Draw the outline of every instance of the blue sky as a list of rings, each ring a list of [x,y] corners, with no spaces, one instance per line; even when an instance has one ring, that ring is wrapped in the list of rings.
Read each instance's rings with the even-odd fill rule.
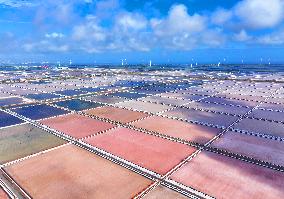
[[[128,63],[145,63],[151,60],[155,63],[203,63],[234,62],[255,63],[266,62],[277,63],[284,62],[284,0],[179,0],[175,1],[165,0],[56,0],[0,0],[0,62],[27,62],[31,61],[68,62],[70,58],[75,63],[120,63],[122,59],[126,59]]]

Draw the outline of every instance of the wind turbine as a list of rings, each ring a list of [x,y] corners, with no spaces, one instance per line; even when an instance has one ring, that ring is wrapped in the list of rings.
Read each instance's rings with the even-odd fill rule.
[[[193,63],[194,59],[192,57],[191,62],[192,60],[191,67],[193,67]]]

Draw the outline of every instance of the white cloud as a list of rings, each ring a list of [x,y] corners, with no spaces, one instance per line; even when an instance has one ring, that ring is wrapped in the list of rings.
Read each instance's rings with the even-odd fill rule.
[[[132,50],[143,51],[147,51],[150,49],[147,41],[149,36],[146,30],[148,25],[148,21],[145,17],[138,13],[121,12],[116,15],[112,26],[107,28],[102,27],[96,16],[88,16],[85,21],[85,22],[78,25],[73,28],[72,39],[76,42],[76,46],[79,46],[79,49],[89,53],[94,53],[112,50],[113,51],[127,51]]]
[[[81,23],[82,24],[77,25],[73,28],[71,38],[74,41],[69,41],[72,43],[75,50],[80,50],[84,51],[88,53],[97,53],[103,51],[107,44],[108,33],[109,34],[111,33],[102,27],[101,27],[96,17],[92,15],[88,15],[90,16],[87,16],[85,22]]]
[[[283,45],[284,43],[284,30],[283,30],[273,33],[262,36],[257,39],[257,43],[263,44],[266,45]]]
[[[77,49],[90,53],[94,53],[108,51],[148,51],[157,47],[175,49],[189,50],[196,47],[207,46],[218,46],[223,45],[226,39],[221,29],[215,28],[212,29],[208,28],[207,18],[201,15],[196,14],[190,15],[187,12],[187,8],[183,5],[174,5],[170,10],[167,16],[163,18],[154,18],[149,20],[140,13],[123,11],[114,16],[113,24],[109,27],[103,27],[100,23],[99,18],[95,16],[88,16],[83,23],[75,26],[72,32],[73,46],[77,46]]]
[[[93,13],[95,15],[99,18],[102,19],[113,19],[114,17],[117,13],[121,9],[119,0],[101,0],[99,1],[95,1],[95,9]]]
[[[27,0],[20,0],[22,1],[16,0],[0,0],[0,7],[1,5],[4,6],[17,8],[26,7],[33,7],[38,5],[39,4],[35,1]]]
[[[168,15],[164,18],[160,19],[156,18],[151,19],[150,22],[153,34],[157,41],[159,46],[167,48],[178,49],[189,50],[195,47],[198,43],[200,39],[200,33],[206,30],[207,27],[206,18],[202,16],[197,14],[191,15],[188,14],[186,5],[180,4],[178,5],[174,5],[169,11]]]
[[[131,12],[123,12],[115,16],[114,24],[111,30],[111,33],[108,38],[111,44],[107,45],[107,49],[123,51],[128,51],[132,50],[139,51],[149,51],[151,48],[151,40],[152,34],[148,32],[148,28],[149,22],[142,14],[134,12],[130,13]]]
[[[66,44],[64,44],[54,43],[47,40],[42,40],[38,42],[30,42],[32,43],[26,42],[28,43],[23,44],[23,49],[28,52],[66,52],[70,49],[68,45]]]
[[[51,33],[46,33],[45,36],[47,38],[53,38],[54,39],[59,38],[63,38],[64,36],[64,34],[55,32]]]
[[[32,43],[25,43],[23,46],[24,50],[28,52],[31,52],[34,48],[34,44]]]
[[[72,14],[74,13],[73,9],[73,5],[71,4],[59,4],[61,5],[57,6],[53,13],[56,18],[59,22],[67,24],[66,23],[72,22],[72,16],[73,18]]]
[[[57,1],[51,0],[38,0],[39,7],[38,5],[34,10],[34,14],[33,21],[36,26],[41,29],[49,29],[50,27],[54,27],[58,26],[65,28],[69,28],[71,27],[79,21],[81,20],[81,17],[77,9],[78,5],[75,3],[82,3],[85,1],[81,0],[55,0]]]
[[[2,54],[2,52],[10,52],[10,54],[12,54],[20,50],[18,47],[19,41],[17,37],[16,36],[13,32],[0,32],[0,43],[3,48],[0,48],[0,54]]]
[[[104,11],[117,9],[119,6],[119,1],[117,0],[100,0],[102,1],[97,1],[96,4],[96,10],[99,11]],[[91,1],[93,0],[89,0]]]
[[[284,31],[272,34],[268,34],[257,38],[254,33],[260,29],[277,28],[283,19],[283,0],[244,0],[234,6],[230,9],[219,8],[212,13],[201,14],[195,13],[189,14],[186,6],[182,4],[173,5],[166,16],[149,19],[146,14],[141,13],[137,11],[130,12],[123,9],[118,0],[104,0],[100,1],[82,0],[69,0],[71,1],[60,0],[60,5],[52,0],[47,0],[48,4],[37,8],[37,13],[35,16],[35,24],[39,28],[41,33],[45,31],[44,37],[35,38],[31,38],[19,45],[29,52],[45,51],[60,52],[74,51],[79,52],[96,53],[114,51],[148,51],[158,48],[163,49],[190,50],[196,48],[217,47],[225,45],[227,41],[232,41],[253,44],[253,43],[269,45],[275,45],[284,44]],[[77,2],[90,4],[97,3],[94,5],[87,5],[93,7],[92,15],[84,17],[80,16],[76,11],[75,6]],[[64,34],[53,30],[64,30]]]
[[[147,20],[143,15],[136,13],[132,13],[126,12],[128,13],[123,13],[118,15],[116,18],[115,25],[116,23],[117,28],[124,30],[134,30],[138,31],[139,30],[145,29],[147,26],[148,21]]]
[[[247,28],[270,28],[274,27],[280,23],[283,19],[283,13],[284,5],[283,0],[243,0],[235,6],[234,10],[235,14]]]
[[[234,40],[241,42],[243,42],[248,41],[252,39],[252,37],[248,35],[246,31],[244,29],[242,30],[238,33],[234,35]]]
[[[78,41],[81,40],[89,40],[99,42],[105,41],[105,40],[107,36],[107,31],[99,25],[97,20],[95,16],[91,16],[91,15],[86,17],[86,22],[82,24],[78,25],[73,28],[73,32],[72,37],[73,39]]]
[[[170,10],[166,19],[152,19],[151,21],[151,25],[155,34],[160,36],[162,35],[166,35],[187,34],[199,32],[205,29],[206,25],[206,18],[197,14],[190,16],[187,12],[187,7],[181,4],[179,5],[174,5]]]
[[[208,46],[219,47],[217,46],[222,46],[226,41],[226,37],[223,33],[221,29],[211,29],[213,30],[208,30],[206,31],[201,35],[202,39],[202,43]]]
[[[233,16],[233,12],[231,10],[227,10],[222,8],[217,9],[212,15],[211,18],[212,23],[218,25],[222,25],[231,20]]]

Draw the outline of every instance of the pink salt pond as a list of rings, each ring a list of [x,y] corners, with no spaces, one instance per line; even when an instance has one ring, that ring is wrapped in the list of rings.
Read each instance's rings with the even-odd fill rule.
[[[85,116],[84,116],[77,114],[70,114],[53,118],[51,118],[39,121],[43,124],[61,132],[62,132],[75,138],[82,138],[111,128],[115,126],[114,125],[109,123],[98,120]]]
[[[85,112],[88,114],[93,115],[99,117],[108,119],[124,123],[126,123],[148,116],[148,114],[136,111],[133,111],[120,108],[104,106],[105,107],[99,107],[97,108],[84,111]]]
[[[130,129],[120,127],[107,132],[85,140],[87,143],[111,153],[129,161],[136,164],[160,174],[165,174],[184,159],[193,153],[196,149],[189,146],[146,134]]]
[[[200,191],[216,198],[228,198],[235,199],[244,198],[267,199],[265,198],[276,199],[283,198],[284,194],[284,173],[260,166],[217,154],[209,152],[202,152],[171,176],[171,179]]]
[[[33,198],[43,199],[50,198],[86,199],[89,198],[113,198],[113,197],[121,199],[134,197],[149,186],[152,182],[152,181],[129,170],[114,163],[73,145],[68,145],[63,147],[62,147],[9,166],[5,168],[5,169],[14,180]]]
[[[182,139],[189,141],[196,142],[201,144],[205,144],[207,142],[223,130],[220,129],[191,123],[176,120],[163,117],[156,116],[152,116],[145,119],[132,123],[134,126],[148,130],[153,131],[173,137],[179,138]]]

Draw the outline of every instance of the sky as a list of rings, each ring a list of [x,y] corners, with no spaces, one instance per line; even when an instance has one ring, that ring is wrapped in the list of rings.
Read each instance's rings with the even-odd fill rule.
[[[284,0],[178,0],[174,1],[166,0],[0,0],[0,62],[10,63],[21,62],[40,62],[67,63],[70,59],[74,63],[121,63],[122,59],[129,63],[148,63],[150,59],[154,63],[262,63],[284,63]]]

